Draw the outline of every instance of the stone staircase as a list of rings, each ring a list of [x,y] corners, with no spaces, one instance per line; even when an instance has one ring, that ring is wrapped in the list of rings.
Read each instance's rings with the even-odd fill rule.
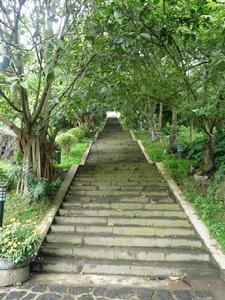
[[[219,276],[219,272],[212,262],[209,254],[204,247],[199,237],[171,193],[166,183],[154,165],[147,162],[137,143],[131,139],[130,134],[124,131],[117,119],[108,119],[104,129],[99,135],[91,150],[85,165],[79,167],[78,171],[59,210],[41,248],[39,255],[33,265],[33,271],[44,272],[52,272],[111,275],[142,276],[153,277],[175,275],[185,275],[193,277],[205,276],[215,277]]]

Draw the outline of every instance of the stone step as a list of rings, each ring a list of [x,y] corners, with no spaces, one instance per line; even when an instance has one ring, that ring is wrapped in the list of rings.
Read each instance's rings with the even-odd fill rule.
[[[45,244],[41,249],[41,254],[49,256],[76,257],[75,258],[101,259],[114,260],[125,260],[146,261],[179,262],[187,261],[191,262],[195,261],[202,262],[209,262],[210,258],[208,253],[204,251],[195,249],[193,250],[166,248],[152,248],[127,247],[114,247],[92,246],[84,245],[86,246],[82,246],[74,245],[76,246],[61,244]]]
[[[86,209],[82,210],[71,208],[67,209],[59,209],[59,215],[62,216],[81,216],[112,217],[120,216],[129,217],[175,217],[179,218],[186,219],[184,212],[180,211],[169,210],[165,211],[155,210],[125,210],[117,209],[119,210],[111,209],[106,209],[90,210]]]
[[[152,236],[160,237],[177,236],[196,237],[196,234],[193,228],[189,227],[159,227],[127,226],[119,226],[121,225],[113,226],[100,225],[84,224],[55,224],[51,226],[51,232],[75,232],[81,234],[112,234],[116,235],[137,236]]]
[[[112,170],[108,169],[110,170],[104,170],[100,171],[96,170],[92,170],[84,172],[78,171],[76,174],[77,177],[91,177],[93,176],[98,177],[100,176],[113,177],[117,176],[124,177],[122,176],[131,177],[138,178],[136,177],[145,178],[150,178],[154,179],[155,177],[159,178],[161,177],[159,173],[151,170],[145,171],[136,171],[131,169],[125,170],[127,169],[119,170]]]
[[[71,186],[76,187],[102,187],[107,188],[112,186],[113,187],[117,187],[117,186],[125,188],[132,188],[139,187],[152,189],[156,189],[170,191],[170,190],[166,184],[158,184],[158,183],[154,185],[148,183],[142,183],[141,181],[135,182],[129,182],[127,181],[123,183],[118,181],[94,181],[90,182],[86,181],[82,181],[82,182],[76,180],[72,182]]]
[[[178,204],[172,203],[152,203],[154,202],[148,203],[140,203],[142,202],[136,203],[132,203],[132,206],[130,203],[114,202],[107,201],[101,202],[102,201],[98,202],[97,201],[93,202],[87,202],[87,203],[79,201],[74,201],[70,200],[72,201],[64,201],[61,205],[65,208],[72,208],[70,207],[76,208],[80,208],[86,209],[84,208],[91,209],[119,209],[123,210],[128,209],[135,210],[150,209],[154,209],[167,210],[165,209],[172,210],[180,210],[180,208]]]
[[[32,267],[33,271],[51,272],[60,273],[73,273],[90,274],[113,275],[119,275],[134,276],[147,277],[151,278],[160,276],[161,277],[165,276],[165,277],[173,275],[176,276],[182,276],[186,275],[192,279],[202,277],[215,278],[219,278],[219,271],[214,266],[209,263],[203,262],[192,262],[194,263],[186,262],[162,262],[130,261],[123,261],[104,260],[88,259],[74,260],[74,258],[50,257],[46,256],[42,256],[40,260],[36,260],[36,263]]]
[[[169,187],[153,163],[149,164],[146,160],[136,141],[132,140],[131,135],[123,130],[117,119],[109,119],[106,123],[104,130],[93,144],[85,165],[79,167],[76,174],[46,237],[41,247],[40,256],[33,265],[33,271],[60,273],[108,275],[140,276],[153,277],[175,275],[188,275],[193,279],[201,276],[212,277],[219,277],[218,269],[213,266],[210,256],[198,235],[174,197]]]
[[[81,235],[73,233],[67,232],[69,233],[64,232],[60,233],[51,233],[46,236],[46,243],[68,243],[74,245],[99,245],[111,247],[111,246],[142,247],[168,247],[166,248],[175,247],[181,248],[192,249],[202,249],[202,243],[199,239],[190,237],[180,236],[166,236],[162,237],[146,236],[115,236],[111,234],[83,234]]]
[[[149,164],[148,162],[142,163],[120,163],[122,164],[115,163],[111,163],[109,166],[104,164],[104,163],[99,162],[97,165],[91,166],[90,166],[87,164],[79,166],[79,171],[85,171],[85,172],[89,170],[113,170],[122,170],[125,168],[129,169],[144,170],[151,170],[155,171],[155,165]],[[95,144],[94,147],[96,147]]]
[[[138,173],[134,173],[131,171],[126,172],[126,173],[122,171],[119,172],[113,171],[108,170],[108,173],[107,171],[100,173],[102,172],[95,172],[95,173],[90,171],[85,173],[82,172],[82,173],[79,172],[76,174],[77,178],[81,178],[104,177],[109,178],[116,179],[116,177],[123,178],[139,179],[140,180],[145,179],[149,179],[153,180],[157,178],[161,178],[159,174],[155,174],[151,172],[144,174],[142,172]]]
[[[170,217],[153,217],[149,218],[133,217],[92,217],[87,216],[77,217],[72,217],[56,216],[54,221],[58,224],[91,224],[95,225],[96,224],[108,226],[127,225],[144,226],[148,226],[153,227],[151,226],[170,227],[191,227],[191,226],[188,220],[174,217],[168,218]]]
[[[146,204],[153,203],[158,203],[171,204],[175,202],[175,200],[171,198],[165,197],[156,197],[150,196],[152,197],[144,196],[133,196],[127,197],[126,195],[116,196],[95,196],[75,195],[67,195],[65,199],[66,202],[83,203],[81,202],[88,203],[131,203],[138,204],[142,203]]]
[[[124,178],[126,177],[120,178],[117,177],[109,178],[103,176],[99,178],[87,177],[79,177],[76,175],[73,182],[83,183],[83,182],[91,184],[93,184],[97,182],[102,182],[106,183],[121,184],[125,185],[126,184],[136,184],[140,183],[145,184],[150,184],[158,186],[160,186],[160,184],[165,186],[166,185],[164,180],[161,177],[158,181],[154,178],[148,178],[150,179],[144,178]]]
[[[170,195],[170,193],[161,191],[145,191],[147,192],[137,191],[133,190],[132,192],[131,190],[125,191],[116,191],[108,190],[110,191],[104,190],[106,191],[101,191],[97,190],[87,191],[80,189],[73,189],[72,186],[68,192],[69,195],[73,195],[77,196],[81,195],[94,196],[115,196],[126,195],[127,197],[131,196],[137,196],[162,197],[169,197]]]
[[[158,195],[158,193],[165,193],[169,194],[170,191],[169,188],[156,187],[150,187],[137,185],[133,186],[129,186],[109,185],[85,185],[79,184],[78,183],[70,186],[70,190],[73,191],[81,191],[79,190],[86,191],[105,191],[106,193],[109,191],[125,191],[128,193],[133,192],[131,193],[138,191],[151,192],[154,194]]]

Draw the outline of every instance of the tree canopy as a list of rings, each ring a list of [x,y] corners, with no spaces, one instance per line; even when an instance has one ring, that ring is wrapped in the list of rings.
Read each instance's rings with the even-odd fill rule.
[[[166,152],[171,153],[176,143],[176,132],[177,120],[203,131],[206,136],[203,154],[203,168],[206,173],[214,168],[214,133],[224,128],[225,104],[225,3],[221,0],[195,0],[191,1],[155,0],[150,1],[136,0],[82,0],[78,1],[68,0],[40,1],[22,0],[0,0],[0,121],[10,127],[17,135],[23,158],[23,175],[31,170],[36,176],[52,179],[52,165],[51,160],[54,149],[54,138],[65,122],[77,125],[85,124],[95,131],[99,120],[105,117],[105,111],[115,109],[122,113],[130,127],[141,127],[149,130],[153,139],[160,140],[160,133],[164,111],[171,112],[170,144]],[[25,187],[22,179],[21,190]]]

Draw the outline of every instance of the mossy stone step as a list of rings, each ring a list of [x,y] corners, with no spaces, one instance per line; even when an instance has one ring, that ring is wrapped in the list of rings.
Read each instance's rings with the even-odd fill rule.
[[[135,276],[145,276],[150,277],[188,274],[191,278],[203,276],[212,277],[217,277],[219,273],[212,263],[209,255],[193,227],[176,201],[169,188],[154,164],[148,163],[137,142],[133,140],[128,132],[124,132],[117,119],[109,120],[93,145],[84,166],[80,166],[65,197],[41,248],[40,259],[35,261],[33,270],[42,272],[95,274]]]
[[[68,209],[59,209],[59,215],[62,216],[96,216],[105,217],[114,216],[135,217],[176,217],[186,219],[184,212],[180,211],[169,210],[165,211],[159,210],[128,210],[130,209],[125,210],[117,209],[119,210],[111,209],[100,209],[96,210],[94,209],[90,210],[86,209],[78,209],[70,208]]]
[[[141,209],[147,209],[147,210],[151,209],[164,210],[180,210],[180,206],[178,204],[172,203],[171,204],[151,203],[146,204],[142,203],[132,203],[132,205],[128,203],[114,202],[112,203],[108,202],[93,202],[87,203],[75,201],[71,202],[63,202],[62,205],[64,207],[77,208],[82,209],[80,208],[86,209],[84,208],[91,209],[99,208],[101,209],[105,208],[106,209],[119,209],[123,210],[128,209],[132,210]]]
[[[121,225],[113,226],[98,225],[88,224],[56,224],[51,226],[52,232],[70,232],[82,234],[112,234],[116,235],[137,236],[153,236],[157,237],[174,236],[181,236],[196,237],[195,231],[190,227],[183,227],[185,228],[179,227],[153,227],[147,226],[149,227],[139,226],[128,226],[130,225],[125,226]]]
[[[89,245],[81,246],[63,245],[53,244],[49,244],[43,246],[41,250],[41,254],[52,256],[73,257],[78,258],[98,259],[117,260],[148,261],[176,262],[180,261],[184,262],[187,261],[191,262],[195,261],[202,262],[209,262],[210,258],[208,253],[202,250],[181,249],[161,248],[152,248],[126,247],[120,247],[116,246],[111,247],[97,246],[87,246]]]
[[[192,279],[202,277],[215,278],[219,278],[219,272],[217,268],[208,263],[191,262],[153,262],[149,263],[145,261],[139,262],[134,261],[132,262],[120,260],[120,261],[89,259],[74,260],[74,258],[67,258],[42,256],[40,260],[37,259],[32,269],[34,271],[62,273],[62,269],[64,273],[100,274],[111,275],[119,275],[147,277],[170,276],[170,275],[183,276],[184,274]]]
[[[56,233],[51,233],[46,236],[46,243],[59,243],[77,245],[95,245],[100,246],[100,245],[109,247],[114,246],[137,247],[152,247],[171,248],[194,249],[203,249],[202,243],[199,239],[191,237],[179,236],[166,236],[162,237],[146,236],[118,236],[120,235],[115,236],[111,234],[85,234],[81,235],[68,232],[54,232]]]
[[[173,227],[190,227],[190,222],[186,219],[182,219],[174,217],[168,218],[170,217],[153,217],[149,218],[133,217],[92,217],[90,218],[89,216],[85,217],[71,217],[57,216],[56,215],[55,220],[57,224],[99,224],[104,224],[107,226],[125,225],[146,226],[150,226]]]
[[[91,196],[119,196],[123,195],[130,196],[145,196],[154,197],[152,196],[159,197],[166,197],[170,196],[170,193],[169,192],[159,191],[147,191],[145,192],[133,190],[124,191],[124,190],[119,191],[111,190],[90,190],[74,189],[70,189],[68,192],[69,195],[80,196],[84,195]]]

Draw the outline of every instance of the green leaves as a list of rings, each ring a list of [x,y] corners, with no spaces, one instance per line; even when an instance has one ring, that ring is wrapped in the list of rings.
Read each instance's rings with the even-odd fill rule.
[[[115,11],[114,13],[114,17],[116,21],[117,22],[121,25],[122,24],[122,20],[123,16],[122,15],[119,11]]]
[[[150,40],[151,38],[150,34],[148,33],[141,33],[140,36],[142,37]]]
[[[52,72],[48,73],[46,79],[48,82],[53,82],[55,79],[55,74],[53,70]]]

